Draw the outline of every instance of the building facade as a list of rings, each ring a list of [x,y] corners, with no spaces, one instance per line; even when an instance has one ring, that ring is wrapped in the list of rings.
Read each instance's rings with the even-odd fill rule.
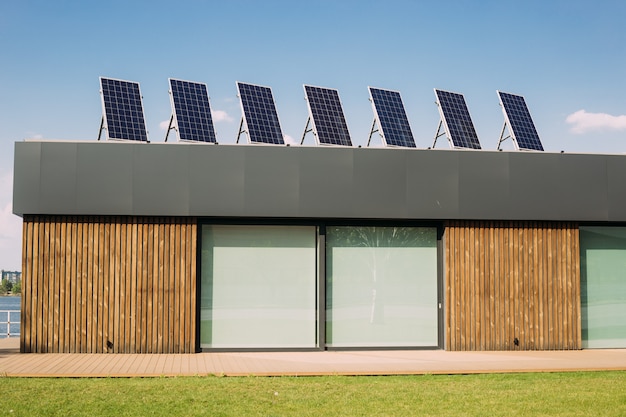
[[[23,217],[23,296],[21,346],[22,352],[71,352],[180,353],[204,350],[319,349],[380,349],[515,350],[626,347],[626,170],[626,156],[447,150],[97,142],[18,142],[15,148],[14,213]]]

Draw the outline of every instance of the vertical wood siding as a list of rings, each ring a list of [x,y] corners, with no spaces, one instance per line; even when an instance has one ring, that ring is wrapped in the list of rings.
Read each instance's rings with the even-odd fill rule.
[[[190,218],[114,217],[24,216],[23,233],[21,352],[103,353],[187,353],[196,351],[196,219]]]
[[[445,235],[446,309],[446,349],[456,351],[483,350],[560,350],[581,349],[580,277],[579,238],[578,225],[570,223],[534,222],[451,222],[446,225]]]

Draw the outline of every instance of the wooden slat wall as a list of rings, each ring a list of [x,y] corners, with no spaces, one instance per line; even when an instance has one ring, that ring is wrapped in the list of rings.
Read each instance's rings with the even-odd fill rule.
[[[456,351],[485,350],[563,350],[581,349],[580,277],[579,238],[578,225],[573,223],[539,222],[460,222],[448,222],[445,229],[446,315],[446,349]],[[517,337],[519,345],[513,343]]]
[[[187,353],[196,351],[196,243],[197,231],[196,218],[114,217],[24,216],[23,236],[21,352],[60,353]]]

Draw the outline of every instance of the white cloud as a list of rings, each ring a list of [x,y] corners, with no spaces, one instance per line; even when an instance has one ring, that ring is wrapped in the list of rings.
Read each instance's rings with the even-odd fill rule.
[[[212,110],[211,112],[213,120],[216,122],[226,121],[227,122],[232,122],[233,118],[225,111],[221,110]]]
[[[284,134],[284,140],[286,144],[295,145],[299,143],[294,139],[294,138],[289,135]]]
[[[168,129],[170,122],[170,120],[164,120],[166,121],[161,121],[159,124],[159,128],[164,131]]]
[[[590,131],[611,130],[626,130],[626,115],[615,116],[604,113],[588,113],[583,109],[571,114],[566,118],[566,122],[572,125],[570,129],[571,132],[577,134],[583,134]]]

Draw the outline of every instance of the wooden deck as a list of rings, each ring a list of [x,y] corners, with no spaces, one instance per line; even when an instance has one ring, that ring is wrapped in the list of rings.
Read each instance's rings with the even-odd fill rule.
[[[500,373],[511,372],[545,372],[591,370],[626,370],[626,349],[562,351],[480,352],[414,351],[250,352],[180,354],[20,354],[18,339],[0,339],[0,375],[10,377],[138,377],[219,375],[234,376],[376,375]]]

